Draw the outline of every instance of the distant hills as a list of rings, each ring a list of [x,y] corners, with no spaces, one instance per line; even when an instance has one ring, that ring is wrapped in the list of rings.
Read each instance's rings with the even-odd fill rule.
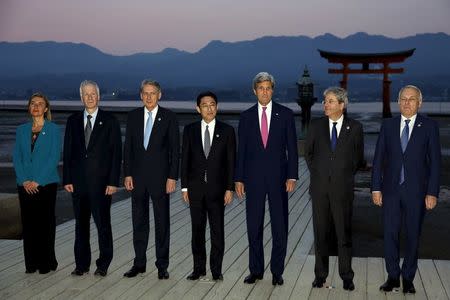
[[[191,53],[170,48],[157,53],[141,53],[124,56],[116,56],[104,53],[93,47],[86,44],[47,42],[28,42],[20,43],[0,42],[0,90],[4,95],[21,89],[60,90],[74,89],[83,78],[96,79],[106,91],[119,90],[136,90],[143,78],[151,77],[161,82],[164,88],[174,89],[196,87],[206,87],[227,90],[249,90],[252,78],[257,72],[265,70],[273,74],[282,88],[292,87],[301,74],[305,65],[309,68],[313,80],[321,86],[339,82],[340,76],[327,74],[328,62],[319,55],[317,49],[340,52],[388,52],[416,48],[414,55],[401,65],[407,70],[404,75],[398,75],[393,79],[395,83],[406,80],[425,84],[429,83],[441,93],[450,86],[450,36],[443,33],[420,34],[403,38],[391,38],[379,35],[369,35],[365,33],[357,33],[341,39],[328,33],[314,38],[304,36],[288,37],[284,36],[274,37],[268,36],[249,41],[232,42],[212,41],[197,52]],[[374,80],[369,76],[354,76],[355,82]],[[379,88],[381,84],[371,84]]]

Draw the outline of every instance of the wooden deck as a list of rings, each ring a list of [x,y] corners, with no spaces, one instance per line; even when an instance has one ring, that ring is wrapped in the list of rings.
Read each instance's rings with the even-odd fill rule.
[[[242,280],[248,273],[248,245],[245,218],[245,204],[236,199],[225,211],[226,250],[223,265],[224,282],[212,282],[209,270],[205,280],[191,282],[185,279],[192,269],[192,257],[190,243],[191,233],[189,209],[181,200],[181,194],[178,190],[171,198],[171,236],[169,280],[157,280],[157,271],[153,263],[155,259],[153,217],[151,217],[150,239],[147,253],[148,261],[146,273],[135,278],[124,278],[122,274],[131,267],[134,256],[132,241],[131,208],[129,199],[113,204],[112,215],[114,242],[114,258],[105,278],[94,277],[92,273],[95,268],[94,263],[91,267],[91,274],[81,277],[74,277],[69,274],[74,268],[73,246],[74,242],[74,220],[57,226],[56,243],[56,253],[59,264],[58,270],[45,275],[36,274],[25,274],[21,241],[0,240],[0,299],[178,299],[362,299],[401,299],[405,298],[428,299],[450,299],[450,262],[439,260],[420,260],[418,273],[415,280],[417,292],[415,296],[405,296],[400,292],[385,294],[378,290],[379,285],[385,280],[386,275],[383,258],[354,258],[353,263],[356,289],[351,292],[344,291],[337,270],[336,257],[330,259],[330,275],[326,284],[332,288],[311,289],[311,283],[314,277],[314,256],[309,255],[313,242],[310,198],[308,192],[309,177],[304,161],[300,160],[300,179],[295,190],[289,197],[289,238],[283,286],[272,287],[269,266],[271,239],[269,214],[266,213],[264,238],[266,271],[264,280],[258,282],[254,285],[245,285]],[[91,244],[94,261],[98,255],[97,235],[95,225],[91,224]],[[206,249],[209,253],[209,241]]]

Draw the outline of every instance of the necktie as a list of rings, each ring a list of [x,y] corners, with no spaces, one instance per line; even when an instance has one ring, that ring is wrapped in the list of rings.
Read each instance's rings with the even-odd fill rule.
[[[207,124],[206,127],[204,134],[204,150],[205,156],[207,159],[210,151],[211,143],[209,130],[209,126]]]
[[[336,147],[337,141],[337,127],[336,129],[337,122],[333,122],[332,132],[331,137],[331,147],[333,152],[334,152]]]
[[[145,128],[143,145],[146,150],[147,150],[152,129],[153,122],[152,121],[152,112],[148,112],[148,117],[147,119]]]
[[[92,125],[91,123],[92,115],[88,114],[87,117],[87,121],[84,133],[85,135],[85,144],[86,150],[88,147],[90,138],[92,131]]]
[[[263,107],[263,110],[261,118],[261,134],[264,147],[265,149],[267,145],[268,135],[268,122],[266,112],[267,107]]]
[[[406,149],[408,143],[409,137],[409,124],[410,120],[406,119],[408,120],[405,120],[405,125],[402,131],[401,136],[401,144],[402,152],[404,153]],[[404,166],[402,162],[402,166],[400,176],[400,182],[398,183],[402,184],[405,180],[405,177]]]

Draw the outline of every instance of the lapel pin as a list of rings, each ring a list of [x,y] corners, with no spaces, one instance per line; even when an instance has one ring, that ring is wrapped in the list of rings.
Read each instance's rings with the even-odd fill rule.
[[[216,137],[219,138],[219,134],[216,134]]]
[[[101,122],[100,120],[99,125],[102,125],[102,121]]]
[[[278,116],[278,113],[275,113],[276,116]]]
[[[44,130],[42,133],[44,136],[46,134]]]
[[[161,118],[158,118],[158,121],[161,121]]]
[[[349,130],[350,128],[350,126],[347,126],[346,129]]]
[[[421,127],[422,123],[420,123],[416,126]]]

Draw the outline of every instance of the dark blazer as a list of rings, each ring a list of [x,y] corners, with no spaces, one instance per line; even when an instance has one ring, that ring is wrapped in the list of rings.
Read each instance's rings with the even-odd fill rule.
[[[179,129],[176,114],[160,106],[155,117],[150,139],[149,144],[146,151],[143,145],[144,127],[144,107],[139,108],[131,111],[128,116],[124,150],[124,176],[132,176],[134,184],[141,185],[148,187],[152,193],[165,194],[166,182],[168,178],[178,180],[179,156]]]
[[[18,185],[23,185],[23,182],[31,180],[36,182],[40,185],[44,186],[50,183],[54,183],[59,181],[57,169],[61,153],[61,133],[59,128],[56,124],[46,120],[37,140],[33,152],[31,152],[31,143],[32,123],[29,122],[18,127],[16,133],[16,142],[13,155],[13,162],[16,174],[16,181]]]
[[[74,184],[74,192],[85,191],[89,187],[94,187],[104,190],[107,185],[114,186],[119,186],[119,182],[121,158],[122,147],[120,126],[116,118],[111,114],[98,108],[98,113],[96,118],[87,149],[86,150],[84,135],[84,110],[73,114],[67,120],[64,142],[64,152],[63,181],[64,185],[70,184]]]
[[[310,173],[310,192],[312,197],[319,194],[329,192],[333,193],[337,199],[348,200],[353,199],[354,176],[359,167],[363,166],[364,158],[364,154],[363,131],[361,123],[352,119],[344,117],[334,153],[331,149],[329,122],[328,116],[313,120],[310,124],[305,142],[305,157]]]
[[[205,171],[207,173],[208,189],[212,189],[222,193],[226,190],[234,190],[234,184],[233,180],[236,146],[234,128],[217,120],[216,121],[210,152],[207,160],[203,150],[201,127],[201,121],[196,122],[185,126],[184,130],[183,139],[181,171],[181,187],[186,188],[190,191],[200,188],[201,189],[204,184]]]
[[[258,115],[258,103],[241,114],[239,125],[239,132],[238,151],[235,174],[235,182],[244,182],[246,189],[258,188],[264,181],[264,177],[270,174],[273,179],[267,183],[271,186],[284,185],[287,179],[298,179],[298,163],[297,142],[295,124],[292,110],[272,101],[272,109],[269,133],[266,150],[264,148],[260,131]]]
[[[402,153],[400,138],[400,126],[401,118],[400,116],[389,119],[385,119],[381,127],[373,161],[372,188],[373,191],[381,191],[384,196],[398,189],[402,163],[404,164],[405,176],[408,192],[413,197],[417,197],[424,199],[425,195],[439,196],[439,181],[441,157],[439,135],[439,128],[436,122],[422,115],[418,114],[405,153]]]

